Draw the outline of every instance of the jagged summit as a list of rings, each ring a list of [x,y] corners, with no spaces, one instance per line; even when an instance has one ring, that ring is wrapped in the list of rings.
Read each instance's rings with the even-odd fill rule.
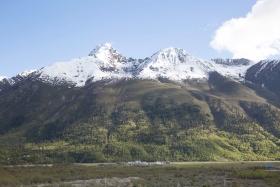
[[[91,52],[89,55],[89,56],[93,56],[104,62],[111,62],[109,63],[114,64],[122,62],[126,62],[126,58],[122,56],[119,52],[112,47],[112,44],[108,43],[106,43],[98,46],[93,50]]]
[[[170,47],[171,48],[166,48],[159,51],[152,56],[146,63],[142,65],[143,70],[140,72],[139,77],[144,79],[145,78],[158,79],[156,78],[162,77],[170,79],[179,81],[191,78],[207,78],[208,74],[207,72],[211,71],[211,65],[206,61],[201,60],[191,55],[186,51],[182,49],[178,48]]]
[[[188,58],[192,60],[196,59],[197,58],[193,56],[188,53],[187,51],[180,48],[171,47],[169,48],[162,49],[153,55],[152,55],[151,59],[154,61],[160,61],[164,62],[168,61],[174,64],[183,63],[187,61],[184,61]]]
[[[95,56],[95,57],[101,54],[107,54],[105,53],[109,54],[107,53],[111,51],[109,50],[113,50],[112,44],[108,43],[104,43],[104,44],[99,45],[94,48],[89,54],[89,56]]]
[[[208,61],[200,59],[190,54],[186,50],[179,48],[171,47],[159,50],[150,57],[143,59],[126,58],[116,50],[112,46],[109,42],[96,47],[88,56],[78,58],[65,62],[58,62],[52,65],[44,67],[36,71],[28,71],[6,81],[11,85],[28,78],[37,79],[44,82],[56,85],[65,84],[77,87],[81,87],[88,83],[103,80],[130,79],[154,79],[165,78],[177,81],[183,81],[187,79],[207,79],[211,72],[215,71],[223,75],[239,81],[244,80],[244,76],[248,68],[252,66],[252,61],[245,59],[213,59]]]
[[[20,81],[26,80],[31,74],[37,71],[38,70],[27,70],[23,72],[19,74],[18,74],[15,76],[11,78],[2,77],[4,78],[2,80],[0,77],[0,81],[3,81],[5,78],[5,83],[11,85],[12,85]]]
[[[110,43],[106,43],[99,45],[94,48],[90,53],[89,56],[95,56],[95,55],[103,52],[107,52],[113,49],[112,44]]]
[[[232,65],[236,66],[241,65],[249,65],[253,63],[254,62],[248,59],[243,58],[237,59],[229,59],[217,58],[215,59],[210,59],[213,61],[218,64],[228,65]]]
[[[30,75],[32,73],[38,71],[36,70],[27,70],[19,74],[19,76],[25,77]]]

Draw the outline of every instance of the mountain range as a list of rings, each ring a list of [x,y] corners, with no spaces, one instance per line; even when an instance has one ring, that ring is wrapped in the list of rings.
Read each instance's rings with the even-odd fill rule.
[[[65,62],[60,62],[42,68],[38,70],[29,70],[10,78],[0,78],[0,159],[3,164],[35,163],[76,162],[100,162],[123,161],[139,159],[148,161],[157,160],[192,161],[197,160],[280,160],[280,85],[280,60],[264,60],[257,63],[246,59],[219,59],[203,60],[192,55],[180,48],[169,48],[163,49],[144,59],[127,58],[114,49],[108,42],[93,49],[87,57],[81,57]]]
[[[215,59],[207,61],[194,57],[184,50],[179,48],[167,48],[159,51],[148,58],[142,59],[126,58],[113,48],[110,43],[106,43],[98,46],[86,57],[83,57],[71,60],[67,62],[59,62],[49,66],[41,68],[40,70],[29,70],[9,79],[5,79],[7,86],[15,84],[19,81],[31,78],[55,85],[67,84],[76,87],[81,87],[88,83],[90,83],[102,80],[117,79],[151,79],[156,80],[159,78],[165,78],[181,82],[187,79],[208,79],[209,73],[215,71],[227,77],[230,77],[237,80],[243,80],[247,69],[254,64],[252,61],[245,59]]]

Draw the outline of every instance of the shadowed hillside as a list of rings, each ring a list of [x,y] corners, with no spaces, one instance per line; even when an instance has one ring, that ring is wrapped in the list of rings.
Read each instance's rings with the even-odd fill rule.
[[[17,85],[6,91],[0,93],[0,133],[1,149],[0,154],[2,164],[31,163],[80,162],[105,162],[134,160],[138,159],[147,161],[162,160],[186,161],[227,160],[276,160],[280,158],[279,145],[280,127],[278,123],[280,114],[279,109],[270,104],[253,90],[242,84],[222,76],[217,73],[210,74],[209,81],[203,80],[187,80],[183,83],[175,82],[162,79],[161,82],[152,80],[138,80],[100,81],[78,89],[69,88],[65,86],[52,86],[39,82],[25,82],[21,85]]]

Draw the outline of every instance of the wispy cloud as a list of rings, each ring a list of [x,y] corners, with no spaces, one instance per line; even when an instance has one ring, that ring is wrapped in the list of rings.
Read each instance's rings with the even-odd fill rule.
[[[280,0],[258,0],[249,13],[244,17],[239,18],[235,18],[225,22],[215,31],[215,35],[210,44],[210,46],[219,51],[225,50],[230,52],[233,54],[233,58],[246,58],[257,61],[260,60],[265,59],[271,56],[280,54]]]
[[[213,30],[217,28],[219,26],[217,22],[213,21],[211,22],[210,22],[201,30],[206,31]]]

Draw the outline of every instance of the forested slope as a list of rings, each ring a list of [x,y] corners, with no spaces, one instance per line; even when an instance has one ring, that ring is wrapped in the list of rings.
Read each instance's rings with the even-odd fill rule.
[[[110,162],[140,160],[150,161],[161,160],[183,161],[232,160],[278,160],[280,156],[280,124],[280,110],[271,104],[264,98],[256,94],[254,90],[242,84],[214,73],[207,80],[187,80],[183,83],[160,79],[160,81],[148,80],[134,80],[102,81],[88,84],[81,88],[70,88],[66,85],[54,86],[39,82],[26,82],[0,93],[0,139],[1,143],[0,160],[1,164],[46,163],[67,162]]]

